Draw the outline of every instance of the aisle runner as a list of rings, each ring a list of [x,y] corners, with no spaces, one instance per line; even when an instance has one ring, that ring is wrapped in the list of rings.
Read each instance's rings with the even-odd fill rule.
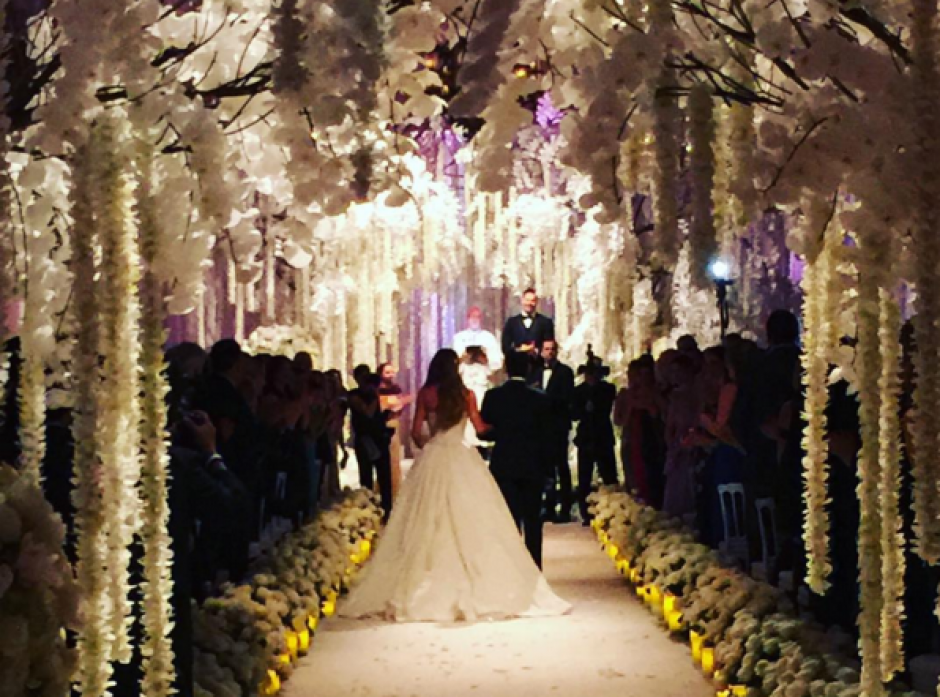
[[[316,649],[300,666],[281,694],[285,697],[440,697],[444,695],[492,697],[584,695],[595,697],[713,697],[713,691],[688,659],[688,650],[659,629],[641,603],[631,596],[608,558],[599,549],[593,533],[579,526],[546,526],[545,564],[548,577],[556,591],[575,605],[571,616],[481,623],[470,625],[392,624],[334,619],[318,634]]]

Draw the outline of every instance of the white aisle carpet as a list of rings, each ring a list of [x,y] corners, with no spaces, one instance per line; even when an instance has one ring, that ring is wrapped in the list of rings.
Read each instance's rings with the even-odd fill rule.
[[[546,526],[545,566],[552,587],[575,606],[569,617],[517,620],[469,625],[396,624],[329,619],[317,635],[311,652],[285,686],[284,697],[543,697],[578,695],[593,697],[712,697],[715,691],[693,665],[687,646],[671,640],[621,580],[587,528],[568,526]]]

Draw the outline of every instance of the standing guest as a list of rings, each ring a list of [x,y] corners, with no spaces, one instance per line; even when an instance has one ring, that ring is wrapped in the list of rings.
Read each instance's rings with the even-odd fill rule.
[[[305,351],[301,351],[296,353],[293,360],[294,366],[301,374],[309,375],[313,370],[314,366],[311,354]]]
[[[359,468],[360,484],[364,488],[373,489],[377,478],[386,521],[391,512],[393,501],[391,468],[389,447],[390,439],[386,422],[388,414],[381,407],[378,390],[380,379],[373,374],[368,366],[361,364],[354,369],[354,378],[358,387],[349,393],[349,405],[354,436],[354,446]]]
[[[476,306],[472,306],[467,313],[467,327],[455,335],[453,342],[453,349],[461,360],[470,348],[477,347],[484,352],[490,371],[498,371],[502,366],[502,358],[499,344],[494,334],[482,328],[483,317],[482,310]]]
[[[326,374],[327,427],[325,435],[319,440],[318,449],[323,465],[321,472],[322,479],[320,489],[321,502],[328,503],[341,493],[339,470],[345,468],[349,455],[344,445],[344,430],[348,408],[347,392],[339,370],[331,369]]]
[[[190,342],[183,342],[167,350],[165,356],[168,367],[167,374],[170,390],[167,400],[170,412],[169,419],[173,423],[180,419],[183,414],[192,410],[193,402],[198,390],[200,381],[204,373],[208,357],[204,349],[197,344]]]
[[[541,356],[542,362],[537,374],[537,387],[544,391],[549,398],[551,410],[550,423],[547,429],[548,446],[547,451],[554,480],[550,483],[546,505],[548,519],[560,523],[570,522],[570,512],[573,501],[571,475],[568,456],[570,443],[571,417],[571,404],[574,393],[574,374],[571,368],[558,359],[559,347],[556,339],[547,339],[542,343]]]
[[[575,442],[578,449],[578,492],[579,506],[583,525],[589,525],[589,515],[587,501],[596,467],[605,486],[618,484],[616,461],[614,452],[615,440],[611,416],[616,394],[615,386],[604,379],[610,371],[593,353],[589,345],[587,363],[579,367],[578,374],[584,376],[584,381],[574,389],[572,401],[572,418],[579,422]]]
[[[617,396],[614,414],[614,423],[622,428],[622,454],[625,476],[643,501],[656,508],[661,508],[664,488],[664,443],[663,439],[665,404],[657,388],[653,361],[646,359],[637,359],[628,366],[628,387]]]
[[[693,358],[681,353],[672,364],[673,385],[668,405],[665,427],[666,460],[664,470],[665,480],[663,510],[669,515],[683,519],[686,523],[694,523],[696,508],[696,490],[695,471],[699,456],[698,449],[691,444],[687,436],[697,425],[699,412],[695,388],[695,370]]]
[[[744,483],[745,471],[743,440],[739,424],[744,401],[737,383],[740,367],[728,362],[725,350],[721,347],[711,347],[704,352],[703,372],[707,396],[699,419],[701,434],[710,446],[710,454],[706,463],[703,488],[705,524],[701,526],[706,540],[716,548],[723,539],[723,526],[718,487],[727,484]]]
[[[392,498],[397,497],[402,477],[401,469],[402,449],[403,445],[401,439],[401,416],[405,407],[412,401],[411,397],[403,394],[403,390],[395,381],[398,371],[392,363],[384,363],[379,366],[378,373],[380,380],[378,391],[380,402],[380,410],[388,413],[387,427],[392,431],[389,443],[391,476]]]
[[[522,313],[511,317],[505,323],[502,335],[502,351],[505,356],[518,352],[527,354],[537,359],[542,345],[545,340],[554,339],[554,324],[551,319],[537,312],[539,298],[534,288],[529,288],[524,291],[521,300]]]

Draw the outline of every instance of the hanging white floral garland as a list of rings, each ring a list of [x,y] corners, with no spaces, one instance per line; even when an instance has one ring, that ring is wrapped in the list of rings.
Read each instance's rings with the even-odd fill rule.
[[[98,294],[101,319],[100,354],[103,359],[103,378],[99,394],[99,446],[103,472],[105,524],[108,546],[107,555],[109,609],[110,658],[124,663],[131,659],[132,650],[129,632],[132,624],[129,574],[130,548],[138,527],[140,504],[137,487],[140,475],[140,406],[139,395],[140,377],[139,310],[137,293],[139,266],[135,227],[132,214],[133,188],[123,150],[129,140],[120,123],[105,117],[95,127],[100,130],[101,151],[94,183],[97,189],[96,204],[101,250],[100,278]]]
[[[900,404],[900,346],[901,312],[896,298],[889,290],[881,289],[880,302],[880,344],[882,371],[879,384],[880,392],[880,453],[881,479],[880,483],[882,540],[882,572],[883,598],[881,612],[881,662],[885,681],[889,680],[904,669],[903,633],[902,622],[904,607],[906,550],[899,507],[901,448]]]
[[[806,203],[806,266],[802,280],[804,337],[801,358],[805,391],[804,416],[806,423],[803,434],[803,477],[805,485],[805,503],[803,532],[807,556],[806,583],[814,593],[823,594],[829,586],[828,577],[832,569],[829,553],[830,522],[826,506],[828,498],[828,460],[829,454],[826,411],[829,399],[829,367],[835,346],[833,280],[836,273],[834,257],[838,248],[838,229],[830,231],[832,209],[828,202],[812,196]]]
[[[858,536],[859,577],[860,583],[859,644],[862,661],[861,689],[865,697],[879,697],[884,694],[883,669],[881,662],[881,616],[883,600],[882,573],[882,527],[879,491],[881,476],[879,444],[881,411],[879,382],[882,372],[879,331],[880,319],[880,280],[878,243],[870,229],[863,227],[860,238],[859,282],[856,361],[861,441],[857,465],[859,481],[857,491],[860,504],[860,520]]]
[[[172,626],[172,591],[171,569],[173,558],[168,530],[169,516],[168,490],[169,468],[166,397],[169,390],[163,351],[165,307],[161,284],[155,269],[160,253],[161,233],[153,184],[155,174],[149,145],[139,144],[140,154],[137,164],[137,212],[139,221],[141,256],[143,271],[141,286],[141,417],[142,460],[141,471],[141,535],[143,547],[142,619],[145,632],[142,644],[143,665],[142,692],[149,697],[165,697],[172,694],[175,675],[173,646],[169,638]]]
[[[94,250],[95,221],[91,179],[94,175],[94,163],[106,155],[97,145],[99,133],[94,132],[92,142],[77,149],[72,168],[70,245],[73,288],[72,320],[76,331],[72,365],[73,385],[76,395],[71,434],[75,443],[73,459],[75,482],[72,499],[75,508],[76,548],[77,557],[76,574],[81,593],[83,622],[77,635],[78,662],[76,678],[83,697],[100,697],[107,693],[111,672],[109,657],[107,616],[108,612],[105,514],[102,489],[103,473],[97,454],[98,407],[100,375],[98,360],[99,343]]]
[[[692,186],[692,216],[689,239],[692,282],[698,288],[710,289],[711,285],[708,270],[717,250],[716,228],[715,224],[716,212],[713,199],[715,179],[715,154],[714,145],[716,128],[711,93],[707,85],[700,83],[692,88],[688,101],[690,128]]]
[[[938,38],[937,33],[938,6],[930,0],[912,0],[912,79],[914,126],[917,139],[912,160],[920,170],[911,179],[914,190],[913,260],[917,293],[917,312],[914,318],[917,348],[914,357],[917,379],[914,398],[915,408],[912,422],[915,529],[915,549],[924,560],[932,564],[940,560],[940,491],[937,486],[940,444],[940,422],[936,419],[940,409],[940,330],[936,324],[940,312],[940,287],[935,278],[940,263],[940,239],[937,235],[940,217],[936,202],[940,196],[940,144],[936,137],[940,123],[940,72],[937,67]]]

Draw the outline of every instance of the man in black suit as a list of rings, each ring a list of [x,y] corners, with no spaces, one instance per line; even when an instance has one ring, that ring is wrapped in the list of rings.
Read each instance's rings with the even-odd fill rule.
[[[614,450],[615,440],[611,417],[616,395],[616,387],[604,379],[610,370],[591,354],[590,349],[587,363],[579,368],[579,374],[584,374],[584,382],[575,388],[572,403],[572,418],[579,422],[575,442],[578,449],[578,495],[582,524],[589,525],[587,498],[591,489],[594,471],[596,466],[605,485],[616,485],[618,481],[617,468]]]
[[[546,504],[547,512],[547,519],[560,523],[570,522],[570,510],[573,502],[571,476],[568,458],[569,448],[569,436],[572,424],[571,413],[571,403],[574,391],[574,374],[572,369],[558,360],[559,345],[554,338],[543,341],[541,352],[541,362],[535,374],[536,381],[535,385],[546,393],[550,401],[551,409],[551,424],[547,431],[550,470],[553,474],[554,480],[549,486]],[[559,503],[561,507],[560,513],[558,509]]]
[[[527,288],[522,295],[522,313],[506,320],[502,335],[502,349],[505,357],[515,353],[522,353],[532,357],[534,363],[537,359],[539,352],[544,341],[554,338],[554,324],[551,319],[537,312],[538,300],[537,292],[532,288]]]
[[[484,398],[481,411],[482,420],[493,428],[483,437],[495,442],[490,464],[491,471],[505,498],[513,518],[524,535],[526,545],[536,564],[541,568],[542,558],[542,531],[541,508],[548,473],[546,440],[544,434],[550,419],[551,412],[548,397],[526,385],[530,364],[527,354],[515,353],[507,357],[506,366],[510,381],[487,392]]]

